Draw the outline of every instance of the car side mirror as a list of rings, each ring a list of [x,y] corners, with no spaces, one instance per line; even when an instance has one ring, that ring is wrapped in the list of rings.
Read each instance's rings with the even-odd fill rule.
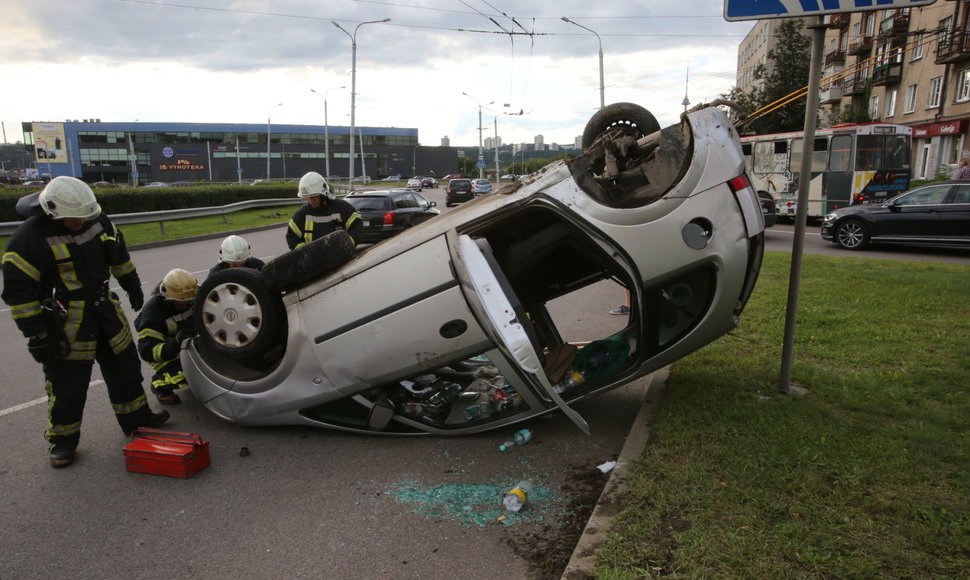
[[[429,207],[436,207],[437,205],[436,201],[430,201],[429,203]]]
[[[894,201],[888,201],[890,202],[886,202],[885,207],[887,207],[890,211],[894,212],[898,212],[899,210],[897,203]]]

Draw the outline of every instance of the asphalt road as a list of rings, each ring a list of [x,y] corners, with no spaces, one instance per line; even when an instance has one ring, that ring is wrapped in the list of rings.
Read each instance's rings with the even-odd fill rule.
[[[212,465],[188,480],[125,472],[122,448],[128,442],[114,421],[97,367],[89,394],[78,461],[67,469],[50,468],[43,433],[46,417],[42,375],[8,313],[0,313],[0,343],[6,354],[0,416],[0,578],[385,578],[527,578],[534,558],[562,547],[567,557],[577,538],[568,534],[579,487],[606,483],[595,466],[616,458],[643,397],[644,380],[575,406],[591,425],[592,436],[586,436],[560,415],[523,424],[534,432],[533,442],[502,453],[497,446],[512,437],[513,428],[471,436],[398,438],[353,435],[312,428],[244,428],[222,421],[185,393],[166,429],[198,433],[210,442]],[[132,251],[146,289],[173,267],[184,267],[201,277],[217,259],[221,238]],[[577,300],[555,306],[573,315],[565,336],[610,335],[622,321],[607,312],[622,300],[622,290],[606,282]],[[521,515],[499,522],[501,494],[510,483],[529,476],[537,481],[536,502]],[[284,250],[283,228],[245,234],[258,257],[268,259]],[[444,209],[442,189],[425,193]],[[151,369],[143,365],[146,383]]]

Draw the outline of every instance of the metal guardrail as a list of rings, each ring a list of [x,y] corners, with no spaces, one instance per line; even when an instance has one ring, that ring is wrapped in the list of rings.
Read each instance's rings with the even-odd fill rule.
[[[242,201],[222,206],[204,207],[147,212],[127,213],[110,215],[112,222],[118,225],[158,222],[164,235],[164,221],[220,215],[224,216],[239,211],[263,207],[272,207],[303,204],[304,199],[295,198],[286,198]],[[0,236],[10,236],[23,222],[0,222]]]

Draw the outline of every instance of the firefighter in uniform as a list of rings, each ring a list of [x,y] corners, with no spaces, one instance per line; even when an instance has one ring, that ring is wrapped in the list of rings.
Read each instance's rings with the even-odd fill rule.
[[[345,229],[355,244],[363,226],[359,215],[350,203],[341,199],[336,199],[332,190],[324,178],[318,172],[310,172],[301,177],[297,196],[307,200],[307,205],[301,206],[295,213],[289,222],[286,237],[287,246],[293,250],[340,229]]]
[[[141,362],[138,357],[128,321],[116,294],[108,289],[112,274],[127,293],[132,308],[139,311],[144,300],[139,278],[121,233],[101,210],[90,187],[76,178],[64,176],[52,179],[37,197],[41,210],[24,221],[11,237],[3,257],[3,299],[18,327],[28,340],[28,348],[32,356],[42,364],[48,401],[48,422],[45,435],[50,445],[49,456],[52,467],[65,467],[74,461],[80,437],[81,422],[94,361],[98,362],[117,421],[127,435],[140,426],[158,426],[169,418],[168,411],[151,412],[142,384]]]
[[[250,246],[246,240],[240,236],[236,235],[231,235],[223,240],[219,253],[219,262],[211,268],[208,275],[210,276],[221,270],[238,267],[244,267],[262,271],[265,262],[252,256]]]
[[[180,396],[174,391],[188,386],[184,376],[180,359],[181,346],[186,339],[195,336],[193,316],[193,304],[198,288],[197,280],[185,269],[174,269],[167,273],[135,321],[138,338],[137,349],[141,358],[151,366],[154,372],[151,383],[152,390],[159,402],[164,405],[174,405],[180,403]]]

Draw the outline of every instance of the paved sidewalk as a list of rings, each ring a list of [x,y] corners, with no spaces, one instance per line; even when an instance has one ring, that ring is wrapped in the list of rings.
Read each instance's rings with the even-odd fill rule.
[[[649,438],[649,423],[662,397],[668,376],[668,366],[650,375],[650,383],[644,396],[643,404],[634,421],[629,434],[617,460],[617,464],[610,476],[561,578],[565,580],[583,580],[594,577],[592,572],[596,562],[596,554],[608,537],[613,518],[620,510],[616,497],[622,491],[631,463],[639,458]]]

